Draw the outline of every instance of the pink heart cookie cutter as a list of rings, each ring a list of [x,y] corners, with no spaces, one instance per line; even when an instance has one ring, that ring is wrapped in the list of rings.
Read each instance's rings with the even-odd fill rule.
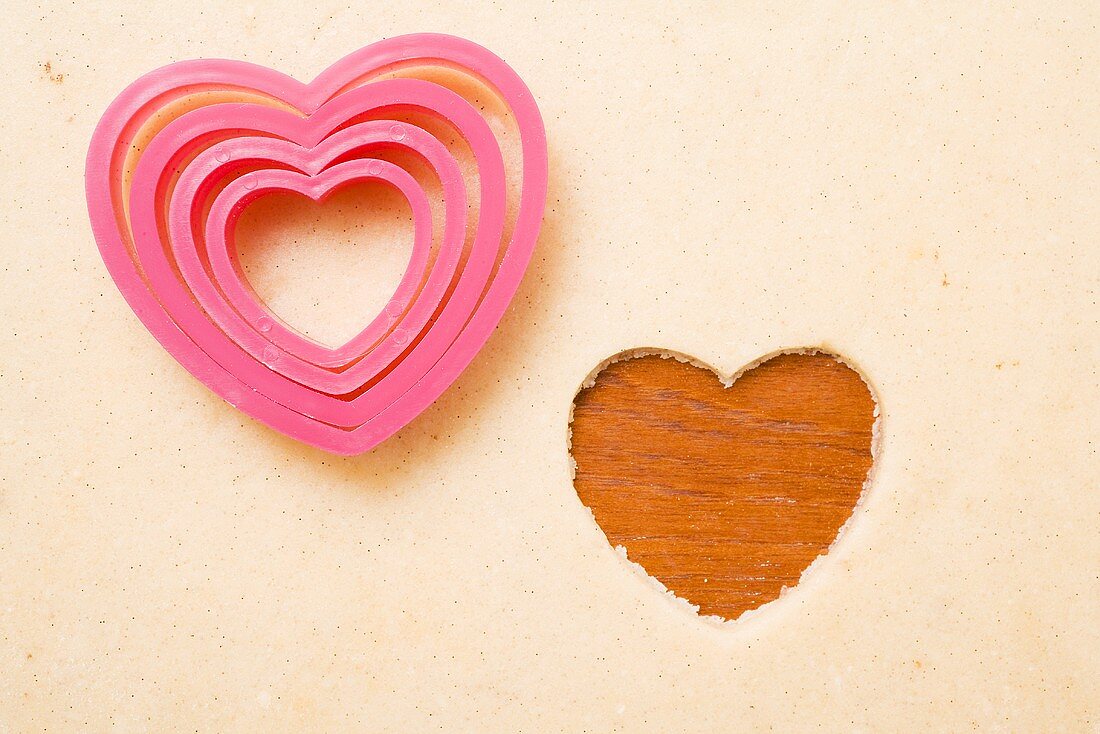
[[[454,277],[462,249],[465,226],[465,192],[459,181],[444,184],[455,191],[445,198],[446,217],[443,253],[437,258],[416,303],[419,313],[412,314],[412,324],[402,318],[406,313],[402,291],[417,260],[417,245],[404,281],[388,305],[365,330],[338,351],[318,345],[280,325],[250,293],[231,260],[227,226],[235,204],[230,199],[238,196],[263,193],[268,186],[260,184],[264,176],[284,172],[267,170],[248,174],[252,178],[239,177],[223,190],[210,210],[209,219],[201,218],[197,226],[188,211],[170,214],[171,226],[179,232],[171,240],[181,276],[206,312],[212,315],[225,333],[262,362],[270,359],[269,349],[283,356],[279,367],[283,374],[306,385],[336,393],[346,393],[363,384],[364,355],[376,344],[380,330],[400,328],[410,333],[419,333],[437,308]],[[175,193],[186,196],[203,182],[186,180],[187,172],[205,173],[204,161],[198,158],[181,179]],[[207,252],[210,265],[203,264],[195,229],[212,231],[219,244]],[[414,206],[414,228],[421,235],[430,234],[431,222],[416,214],[420,206]],[[353,368],[338,373],[326,368],[326,357],[333,367],[343,367],[352,360],[338,354],[344,351],[351,352],[354,359],[361,359]],[[448,156],[436,163],[451,166],[444,169],[444,177],[457,177],[457,164]],[[318,175],[325,176],[340,168],[347,170],[348,162],[332,168],[326,168]],[[258,139],[265,150],[280,141]],[[371,139],[371,135],[351,129],[357,139]],[[385,360],[387,353],[374,351],[369,356]],[[339,144],[330,155],[339,155],[345,146]],[[393,166],[375,160],[366,165]],[[244,148],[241,154],[252,155],[252,146]],[[282,343],[275,338],[281,333],[287,334]],[[218,166],[216,156],[205,154]],[[408,346],[398,345],[397,355]],[[274,188],[286,190],[288,182]],[[394,356],[392,347],[388,359]]]
[[[321,141],[326,130],[335,129],[339,121],[356,119],[366,111],[410,103],[434,113],[447,108],[445,119],[454,120],[458,130],[476,147],[483,202],[479,214],[479,227],[462,276],[431,326],[411,348],[414,335],[396,330],[389,351],[389,371],[381,382],[349,398],[311,390],[282,374],[278,349],[260,361],[245,353],[198,308],[183,282],[177,279],[163,242],[172,227],[164,227],[157,199],[166,179],[176,178],[175,167],[170,162],[187,156],[174,152],[180,140],[191,140],[176,127],[186,128],[196,118],[204,117],[201,110],[182,115],[149,144],[134,174],[130,200],[130,213],[138,262],[175,323],[226,368],[244,379],[255,390],[301,412],[337,427],[352,428],[362,424],[415,384],[421,375],[423,363],[437,361],[451,343],[451,329],[467,321],[493,269],[504,221],[504,164],[486,123],[472,107],[447,90],[415,79],[388,80],[348,92],[333,102],[340,103],[334,111],[323,106],[308,120],[282,116],[284,123],[295,121],[306,144]],[[263,110],[235,104],[233,111],[245,110],[249,123],[239,122],[235,130],[247,129]],[[396,359],[406,348],[419,350],[415,359]],[[367,366],[378,369],[378,360],[371,359]]]
[[[227,201],[217,212],[212,210],[210,223],[200,216],[189,223],[182,214],[169,217],[182,231],[171,239],[176,261],[185,280],[207,312],[217,316],[222,306],[217,300],[226,300],[240,318],[230,318],[219,326],[243,345],[270,343],[308,363],[309,367],[341,368],[358,359],[403,317],[422,282],[424,291],[419,299],[440,302],[460,260],[465,232],[466,194],[457,164],[442,145],[422,129],[406,126],[404,136],[414,150],[423,156],[444,186],[445,221],[442,248],[431,270],[427,269],[431,245],[431,211],[425,212],[429,218],[422,222],[422,206],[428,204],[421,188],[416,196],[421,204],[412,204],[414,224],[414,247],[409,266],[388,306],[357,336],[338,348],[321,345],[271,317],[248,288],[235,256],[231,239],[232,225],[243,207]],[[188,167],[187,174],[199,174],[177,186],[176,197],[196,201],[192,188],[216,173],[216,169],[226,163],[219,158],[235,155],[251,161],[274,144],[291,147],[281,159],[285,164],[299,149],[286,142],[262,137],[259,146],[249,145],[254,139],[240,138],[230,141],[238,144],[233,151],[207,150]],[[335,159],[348,153],[348,147],[361,148],[384,143],[390,134],[385,123],[363,123],[335,134],[323,143],[329,150],[326,158]],[[197,235],[216,241],[213,250],[205,249],[214,280],[206,272],[195,240]],[[249,196],[259,195],[239,178],[233,182]],[[423,318],[403,328],[419,332],[427,318]],[[324,167],[318,166],[308,173],[316,176]],[[266,339],[252,333],[247,330],[259,331]],[[188,239],[191,246],[179,246]],[[207,233],[193,231],[205,227]],[[314,385],[320,389],[340,389]],[[401,192],[409,199],[410,190]]]
[[[227,401],[286,435],[338,454],[366,452],[409,422],[440,395],[474,358],[504,313],[521,280],[537,238],[546,196],[547,163],[545,133],[535,101],[515,72],[483,47],[448,35],[419,34],[382,41],[345,57],[308,85],[244,62],[209,60],[182,62],[151,72],[127,88],[108,109],[93,135],[85,173],[92,227],[105,262],[118,287],[146,327],[185,368]],[[234,258],[232,228],[246,203],[269,192],[285,190],[321,199],[339,187],[363,180],[380,180],[399,189],[414,211],[414,245],[409,267],[389,303],[350,343],[334,348],[320,345],[281,323],[252,292]],[[464,75],[499,98],[518,137],[521,166],[507,171],[494,129],[461,91],[414,76],[423,67]],[[474,156],[477,174],[477,215],[472,221],[467,208],[470,194],[447,144],[407,119],[409,113],[424,116],[455,131]],[[384,153],[398,147],[424,160],[443,190],[443,226],[435,232],[423,187]]]

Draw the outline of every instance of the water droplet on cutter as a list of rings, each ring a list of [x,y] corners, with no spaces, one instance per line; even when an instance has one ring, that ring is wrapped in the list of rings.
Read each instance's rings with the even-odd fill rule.
[[[256,188],[257,182],[255,176],[251,175],[248,175],[243,178],[243,184],[245,188],[251,190]]]
[[[264,363],[270,365],[279,362],[279,350],[273,346],[266,346],[263,351],[263,359]]]
[[[406,134],[405,130],[403,126],[399,124],[393,124],[390,129],[390,133],[394,140],[398,140],[399,141],[404,139]]]
[[[375,176],[379,175],[383,169],[383,164],[379,161],[372,161],[368,166],[368,173]]]
[[[404,331],[394,331],[394,342],[399,345],[404,346],[408,341],[408,334]]]
[[[264,317],[258,321],[258,326],[260,331],[265,334],[270,332],[273,327],[273,323],[271,319]]]
[[[220,149],[215,155],[216,160],[219,162],[224,163],[228,161],[230,157],[228,153]]]

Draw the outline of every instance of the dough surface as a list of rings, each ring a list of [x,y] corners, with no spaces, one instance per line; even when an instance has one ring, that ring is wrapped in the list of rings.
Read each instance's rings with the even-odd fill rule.
[[[9,3],[0,120],[0,255],[0,730],[531,731],[1093,731],[1100,723],[1100,496],[1097,467],[1100,93],[1097,83],[1100,14],[1092,3],[1027,3],[1008,9],[912,6],[791,8],[646,2],[328,4],[321,12],[291,0],[239,5],[209,0],[149,5],[108,0],[72,4]],[[346,460],[302,446],[243,416],[197,383],[147,333],[110,281],[91,236],[83,197],[83,161],[90,133],[108,102],[136,76],[170,61],[202,56],[248,59],[307,80],[345,54],[378,38],[418,31],[447,31],[484,44],[516,68],[538,100],[547,125],[551,170],[547,215],[537,253],[512,308],[473,365],[433,407],[372,453]],[[779,349],[816,346],[848,357],[872,383],[883,419],[873,482],[844,537],[783,597],[734,623],[715,625],[662,595],[611,548],[572,488],[565,427],[579,383],[605,358],[635,346],[676,350],[729,372]]]

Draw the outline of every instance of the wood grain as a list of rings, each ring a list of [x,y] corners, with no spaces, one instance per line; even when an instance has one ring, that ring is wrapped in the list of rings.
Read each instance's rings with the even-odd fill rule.
[[[730,619],[777,597],[784,586],[794,586],[804,569],[830,545],[856,505],[872,462],[873,397],[857,372],[826,354],[776,356],[740,376],[731,388],[725,388],[713,372],[671,359],[648,355],[614,363],[598,374],[594,385],[577,395],[572,431],[572,453],[577,465],[575,488],[613,544],[625,546],[628,556],[679,596],[700,607],[700,612]]]

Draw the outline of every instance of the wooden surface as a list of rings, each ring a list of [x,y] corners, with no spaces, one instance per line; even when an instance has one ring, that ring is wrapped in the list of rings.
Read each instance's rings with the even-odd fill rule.
[[[853,510],[871,465],[872,397],[858,374],[828,355],[780,355],[743,374],[728,390],[712,371],[653,355],[614,363],[598,375],[595,385],[578,394],[572,428],[572,453],[577,465],[575,487],[582,501],[590,508],[612,544],[625,546],[628,556],[678,595],[699,606],[701,613],[733,618],[778,596],[783,586],[794,586],[805,568],[830,545]]]

